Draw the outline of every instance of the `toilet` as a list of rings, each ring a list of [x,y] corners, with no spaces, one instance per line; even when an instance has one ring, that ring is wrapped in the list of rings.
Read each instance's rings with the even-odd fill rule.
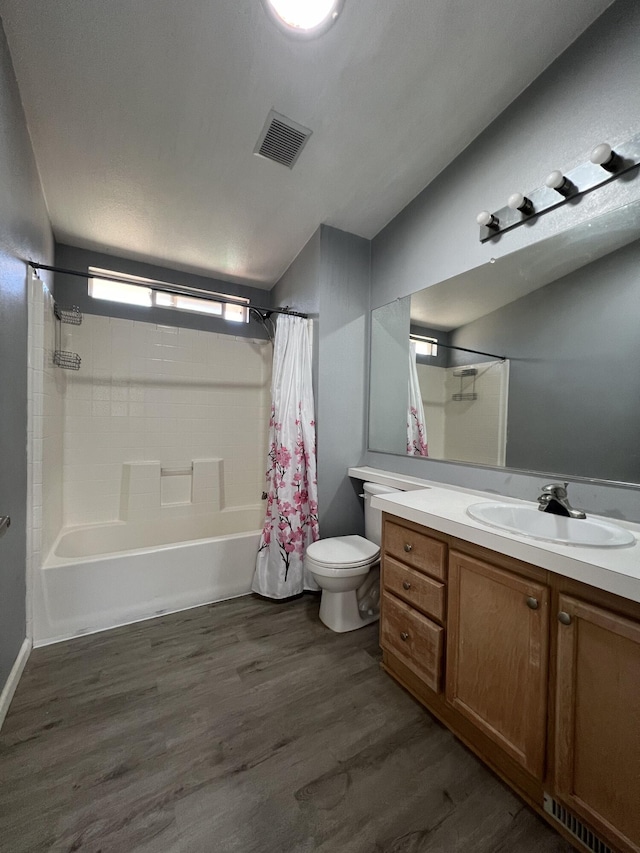
[[[364,494],[365,538],[355,535],[328,538],[315,541],[306,550],[305,565],[322,591],[319,616],[322,622],[333,631],[341,633],[354,630],[379,619],[379,570],[382,512],[371,507],[371,497],[377,494],[396,493],[397,489],[372,483],[364,483]]]

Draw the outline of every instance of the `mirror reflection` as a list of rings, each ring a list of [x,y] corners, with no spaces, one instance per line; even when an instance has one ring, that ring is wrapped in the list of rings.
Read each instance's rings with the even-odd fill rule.
[[[374,450],[435,459],[640,484],[638,429],[640,422],[640,333],[640,205],[631,205],[491,263],[372,311],[372,333],[369,448]]]

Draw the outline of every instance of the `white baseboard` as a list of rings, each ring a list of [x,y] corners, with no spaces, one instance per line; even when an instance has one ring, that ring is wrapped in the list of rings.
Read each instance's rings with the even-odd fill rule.
[[[23,643],[7,680],[0,695],[0,729],[1,729],[20,679],[30,654],[32,647],[32,643],[30,639],[26,638]]]

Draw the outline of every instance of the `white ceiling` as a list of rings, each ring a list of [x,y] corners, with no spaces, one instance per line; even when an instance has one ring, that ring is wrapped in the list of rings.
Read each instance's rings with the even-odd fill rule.
[[[0,10],[12,55],[54,232],[59,241],[268,288],[279,278],[321,222],[370,239],[423,188],[610,4],[611,0],[350,0],[335,27],[320,39],[305,42],[288,38],[268,19],[259,0],[0,0]],[[271,107],[314,131],[294,170],[254,156],[253,149]]]

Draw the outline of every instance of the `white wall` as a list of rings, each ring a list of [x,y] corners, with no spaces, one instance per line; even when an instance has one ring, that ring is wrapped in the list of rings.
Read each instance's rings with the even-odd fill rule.
[[[271,345],[266,341],[85,314],[81,326],[62,325],[64,349],[80,354],[82,361],[80,371],[65,371],[54,367],[54,376],[44,382],[51,392],[45,395],[44,422],[50,424],[45,446],[54,447],[58,440],[56,425],[61,404],[59,393],[62,375],[64,383],[64,450],[56,463],[53,453],[47,454],[44,470],[46,504],[45,527],[52,530],[59,521],[55,495],[59,487],[63,495],[60,520],[64,526],[113,521],[120,517],[124,462],[158,461],[164,467],[189,467],[194,459],[223,458],[224,507],[259,504],[264,484],[270,403]],[[178,478],[168,485],[178,485]]]

